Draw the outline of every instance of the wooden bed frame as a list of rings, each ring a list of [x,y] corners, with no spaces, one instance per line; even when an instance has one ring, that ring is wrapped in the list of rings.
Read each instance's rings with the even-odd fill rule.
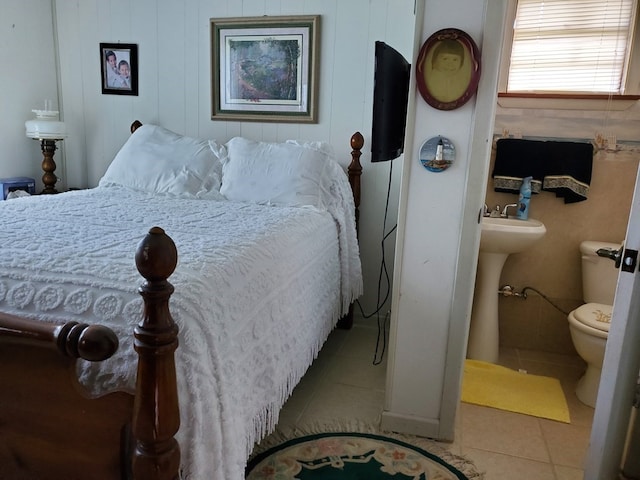
[[[97,479],[173,480],[179,478],[180,448],[174,437],[179,428],[180,421],[174,352],[178,346],[178,329],[171,316],[168,304],[174,287],[167,281],[177,265],[177,251],[174,243],[160,227],[153,227],[138,245],[135,255],[136,266],[146,281],[138,288],[144,302],[143,318],[133,332],[138,360],[135,395],[119,392],[92,399],[86,395],[75,374],[76,359],[99,361],[109,358],[118,349],[118,338],[108,327],[70,322],[59,324],[48,324],[0,312],[0,479],[22,480]],[[358,131],[351,138],[351,162],[348,173],[356,207],[356,222],[359,216],[362,136]],[[338,323],[341,328],[350,328],[353,310]],[[132,132],[142,124],[136,120],[131,126]]]

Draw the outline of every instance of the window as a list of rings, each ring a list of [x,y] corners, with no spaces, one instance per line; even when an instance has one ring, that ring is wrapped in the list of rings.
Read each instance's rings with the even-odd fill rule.
[[[500,92],[517,95],[522,94],[570,96],[583,95],[636,95],[640,93],[638,86],[640,64],[639,55],[632,55],[633,39],[638,33],[635,28],[638,0],[518,0],[513,2],[510,18],[514,18],[513,29],[506,28],[500,85]],[[631,62],[634,56],[636,64]]]

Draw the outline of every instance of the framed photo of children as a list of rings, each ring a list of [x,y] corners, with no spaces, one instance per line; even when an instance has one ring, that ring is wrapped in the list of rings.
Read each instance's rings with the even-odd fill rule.
[[[101,74],[102,90],[102,94],[129,95],[138,96],[138,53],[136,44],[108,43],[100,43]]]
[[[426,102],[433,107],[440,110],[451,110],[461,107],[476,93],[480,76],[481,67],[479,50],[471,37],[463,31],[453,28],[448,28],[436,32],[427,39],[421,48],[416,64],[416,78],[419,91]]]
[[[212,84],[212,120],[269,121],[276,122],[317,123],[317,80],[320,15],[304,16],[272,16],[210,19]]]

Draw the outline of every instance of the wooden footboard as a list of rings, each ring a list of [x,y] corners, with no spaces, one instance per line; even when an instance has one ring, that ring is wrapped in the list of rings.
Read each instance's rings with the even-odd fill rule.
[[[97,361],[110,357],[117,347],[117,339],[111,330],[96,326],[77,325],[74,321],[63,325],[48,325],[3,314],[0,318],[0,376],[2,384],[0,395],[0,479],[43,479],[80,478],[80,472],[89,473],[84,478],[126,478],[121,475],[124,464],[120,449],[125,440],[125,428],[130,422],[133,396],[117,393],[93,400],[82,395],[82,389],[77,382],[74,368],[76,357]]]
[[[117,337],[110,329],[98,325],[88,326],[70,322],[62,324],[49,324],[0,313],[0,479],[22,480],[123,479],[178,479],[180,455],[174,436],[179,426],[178,398],[173,354],[177,345],[177,329],[168,311],[168,300],[174,288],[167,280],[176,266],[177,252],[172,240],[160,228],[154,227],[141,242],[136,253],[136,265],[147,281],[139,288],[145,304],[143,319],[135,330],[135,348],[139,355],[136,396],[120,392],[93,399],[89,398],[78,383],[75,371],[76,358],[99,362],[110,357],[118,347]]]

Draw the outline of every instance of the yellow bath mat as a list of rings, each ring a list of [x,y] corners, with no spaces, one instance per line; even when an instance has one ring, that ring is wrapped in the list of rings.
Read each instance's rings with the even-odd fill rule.
[[[468,403],[555,420],[566,423],[570,423],[569,412],[565,396],[559,381],[555,378],[526,374],[498,365],[480,361],[467,359],[465,363],[462,390],[462,401]]]

